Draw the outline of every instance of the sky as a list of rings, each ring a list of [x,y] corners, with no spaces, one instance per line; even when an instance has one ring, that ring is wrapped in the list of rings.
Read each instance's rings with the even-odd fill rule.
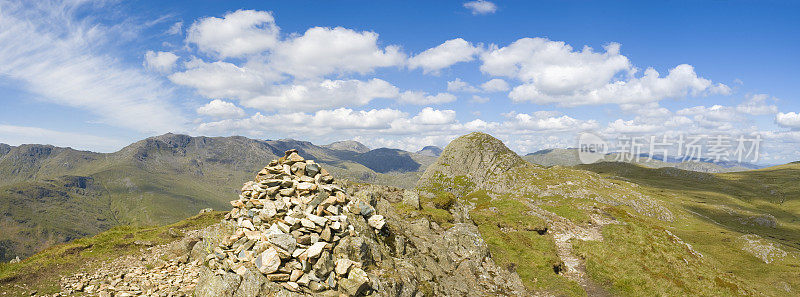
[[[631,136],[677,137],[681,135],[721,135],[762,139],[759,163],[776,164],[800,159],[800,77],[795,73],[800,65],[800,1],[228,1],[98,1],[82,0],[0,1],[0,144],[42,143],[110,153],[138,140],[168,132],[210,136],[240,135],[260,139],[292,138],[322,144],[354,138],[372,148],[387,147],[416,151],[427,145],[445,146],[452,139],[475,130],[493,134],[521,155],[547,148],[576,147],[579,134],[589,132],[611,141]]]

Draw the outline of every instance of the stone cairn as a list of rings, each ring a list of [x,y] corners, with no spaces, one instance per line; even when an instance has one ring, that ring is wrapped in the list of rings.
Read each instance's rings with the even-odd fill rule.
[[[342,237],[355,235],[354,227],[348,224],[349,198],[343,189],[334,183],[334,178],[312,160],[305,160],[294,150],[285,151],[285,156],[273,161],[256,175],[255,180],[245,183],[238,200],[230,201],[233,209],[224,217],[229,223],[236,226],[234,233],[221,241],[206,258],[207,265],[219,275],[231,271],[244,276],[248,269],[253,269],[263,274],[271,281],[280,284],[288,290],[296,292],[318,292],[336,288],[338,283],[346,293],[357,295],[367,287],[369,280],[365,271],[361,269],[361,263],[347,259],[332,259],[333,250]],[[383,218],[373,214],[370,226],[383,228]]]

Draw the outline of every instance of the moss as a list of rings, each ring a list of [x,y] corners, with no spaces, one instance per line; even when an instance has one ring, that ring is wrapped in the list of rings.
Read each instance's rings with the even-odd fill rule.
[[[421,209],[418,210],[401,202],[392,203],[392,205],[398,213],[408,218],[413,219],[423,217],[437,224],[442,228],[447,229],[453,226],[454,218],[449,211],[435,208],[423,205]]]
[[[425,296],[434,296],[434,294],[432,286],[428,281],[420,281],[418,285],[418,290]]]
[[[458,197],[463,197],[472,192],[475,188],[475,184],[469,180],[469,177],[461,175],[453,177],[449,177],[440,172],[435,172],[432,178],[429,179],[428,185],[421,187],[420,190],[433,193],[448,192]]]

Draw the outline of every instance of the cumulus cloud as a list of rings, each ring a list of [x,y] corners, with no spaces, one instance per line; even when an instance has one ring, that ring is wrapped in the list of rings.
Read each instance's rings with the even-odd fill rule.
[[[456,118],[456,112],[452,110],[436,110],[430,107],[425,107],[419,114],[415,116],[412,120],[418,123],[426,125],[441,125],[455,122]]]
[[[236,118],[243,117],[245,114],[244,110],[232,103],[217,99],[216,99],[200,107],[196,110],[198,114],[206,115],[217,118]]]
[[[170,72],[174,67],[177,60],[178,60],[178,56],[170,52],[161,52],[147,51],[145,54],[145,58],[143,62],[143,66],[148,69],[160,72]]]
[[[231,63],[220,61],[209,63],[199,59],[195,58],[186,63],[186,70],[172,74],[168,77],[173,83],[194,88],[197,92],[206,97],[211,98],[234,98],[242,100],[254,97],[261,93],[263,93],[270,84],[283,79],[280,75],[269,71],[262,71],[246,67],[240,67]]]
[[[712,94],[730,94],[730,88],[722,84],[713,84],[710,80],[699,77],[691,65],[683,64],[671,69],[665,77],[661,77],[655,69],[648,68],[641,77],[635,77],[636,69],[625,56],[620,54],[620,45],[616,43],[606,44],[604,52],[595,52],[590,46],[577,51],[563,42],[553,41],[543,38],[522,38],[505,47],[492,49],[481,55],[481,70],[488,74],[516,79],[523,82],[509,93],[509,97],[516,102],[531,102],[537,104],[556,104],[563,106],[593,105],[610,103],[623,104],[656,102],[666,98],[677,98],[690,95],[697,96]]]
[[[425,92],[421,91],[406,91],[401,93],[398,99],[401,102],[405,103],[418,105],[433,104],[439,104],[451,102],[455,101],[457,98],[456,96],[449,93],[439,93],[435,95],[429,95]]]
[[[315,27],[309,29],[302,35],[281,42],[269,59],[275,69],[301,78],[317,77],[334,73],[340,74],[353,73],[366,74],[379,67],[385,67],[401,65],[405,59],[405,55],[401,52],[399,47],[391,45],[384,48],[378,46],[378,34],[373,32],[360,32],[340,27],[332,28]]]
[[[476,1],[470,1],[463,4],[463,6],[471,11],[473,15],[490,14],[496,12],[497,6],[493,2],[482,0],[478,0]]]
[[[632,120],[624,121],[626,120],[618,119],[614,121],[607,124],[607,128],[602,132],[613,134],[634,134],[655,132],[661,130],[662,127],[657,125],[643,123]]]
[[[522,38],[505,47],[493,49],[481,55],[482,63],[480,70],[491,75],[515,78],[533,86],[542,93],[555,95],[568,94],[577,90],[595,89],[604,85],[621,72],[630,72],[634,70],[628,59],[619,53],[620,45],[615,43],[605,46],[605,52],[595,52],[591,47],[585,47],[580,51],[573,51],[572,47],[563,42],[550,40],[543,38]]]
[[[426,50],[419,54],[408,59],[408,65],[410,69],[422,68],[424,73],[437,73],[442,69],[449,67],[460,62],[466,62],[474,60],[474,56],[480,52],[480,48],[475,46],[461,38],[449,40],[433,48]]]
[[[241,103],[245,106],[265,110],[313,110],[345,106],[362,106],[377,98],[394,98],[398,96],[398,88],[383,80],[374,78],[366,81],[352,79],[348,80],[334,80],[308,81],[300,83],[273,86],[267,93],[248,98],[243,98]]]
[[[447,82],[447,90],[450,92],[468,92],[470,93],[479,92],[480,90],[466,82],[462,81],[460,78],[456,78],[455,80]]]
[[[549,111],[539,111],[531,114],[511,112],[504,115],[510,120],[503,123],[503,127],[510,132],[512,131],[522,133],[533,131],[541,131],[556,132],[570,130],[576,131],[579,130],[594,129],[598,127],[598,123],[594,120],[584,121],[573,118],[566,115],[558,116],[558,113]]]
[[[679,98],[687,96],[699,96],[711,94],[730,94],[730,88],[722,84],[713,84],[710,80],[698,77],[691,65],[681,64],[670,70],[667,76],[661,78],[657,71],[651,68],[647,69],[642,77],[635,78],[625,81],[616,81],[597,88],[580,89],[565,93],[557,94],[549,93],[538,88],[536,83],[524,84],[516,87],[510,92],[509,97],[516,102],[522,102],[526,101],[538,104],[556,104],[563,106],[597,105],[602,104],[644,104],[658,101],[668,98]]]
[[[800,129],[800,113],[790,112],[786,113],[778,112],[775,118],[776,123],[780,126],[795,129]]]
[[[777,106],[768,104],[767,103],[768,100],[776,101],[778,99],[772,98],[766,94],[746,94],[746,101],[736,107],[737,111],[745,114],[754,115],[767,115],[774,114],[778,112]]]
[[[452,81],[448,81],[447,86],[447,90],[451,92],[483,93],[488,93],[508,91],[510,87],[507,82],[502,79],[492,79],[480,85],[480,88],[474,86],[464,81],[458,78]]]
[[[504,92],[509,90],[510,89],[509,85],[505,80],[496,78],[488,81],[482,84],[481,87],[485,92]]]
[[[193,23],[188,30],[187,42],[197,45],[199,50],[222,58],[237,57],[259,53],[273,47],[278,43],[279,35],[279,29],[275,22],[271,12],[251,10],[237,10],[237,11],[225,14],[222,18],[210,17],[203,18]]]
[[[167,131],[181,131],[186,121],[181,111],[171,103],[172,93],[159,79],[147,73],[140,67],[131,67],[120,62],[120,58],[109,54],[98,54],[113,51],[113,45],[108,43],[111,39],[118,41],[137,29],[124,24],[107,27],[88,18],[86,11],[94,8],[82,2],[48,6],[17,4],[0,1],[0,73],[18,81],[21,88],[49,102],[86,110],[95,115],[97,122],[144,132]]]
[[[278,113],[270,115],[256,114],[246,119],[232,119],[203,123],[197,129],[199,133],[218,134],[243,133],[247,134],[262,135],[266,133],[300,133],[317,136],[336,135],[340,137],[344,135],[376,135],[399,134],[424,131],[435,131],[456,123],[456,111],[448,110],[438,110],[427,106],[413,117],[406,113],[395,109],[375,109],[358,111],[346,108],[341,108],[330,110],[320,110],[313,113],[298,112],[294,113]]]

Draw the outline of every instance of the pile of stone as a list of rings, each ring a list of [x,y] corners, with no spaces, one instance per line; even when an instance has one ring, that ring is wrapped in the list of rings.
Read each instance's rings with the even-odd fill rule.
[[[369,280],[365,271],[361,269],[361,263],[347,259],[334,259],[333,250],[342,237],[354,235],[354,227],[348,224],[349,197],[341,187],[334,183],[334,178],[312,160],[304,160],[296,150],[285,151],[285,156],[273,161],[256,175],[255,180],[245,183],[238,200],[230,201],[233,208],[224,219],[236,227],[233,234],[223,239],[206,258],[206,264],[218,274],[224,274],[230,271],[243,275],[250,269],[258,271],[271,281],[279,283],[288,290],[296,292],[317,292],[336,289],[338,285],[353,296],[368,287]],[[371,225],[383,227],[383,222],[376,222]]]

